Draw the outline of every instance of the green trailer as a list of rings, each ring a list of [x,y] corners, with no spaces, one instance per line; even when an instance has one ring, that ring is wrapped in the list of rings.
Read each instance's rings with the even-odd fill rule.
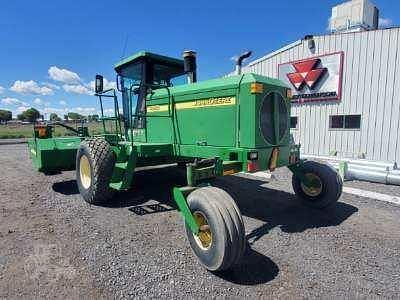
[[[293,143],[289,132],[291,101],[290,89],[278,80],[254,74],[243,74],[200,82],[196,81],[196,58],[194,51],[186,51],[182,60],[146,52],[140,52],[118,63],[115,67],[117,75],[117,89],[103,90],[103,76],[96,75],[96,94],[99,98],[104,130],[103,135],[92,137],[81,133],[72,138],[56,138],[46,135],[30,140],[29,145],[34,164],[41,171],[69,168],[75,166],[77,185],[84,200],[91,204],[97,204],[112,201],[113,194],[117,191],[127,190],[135,184],[134,172],[136,167],[175,163],[186,166],[187,185],[172,189],[172,193],[185,222],[187,238],[194,253],[207,270],[215,271],[228,269],[240,261],[244,253],[246,242],[243,220],[239,209],[228,193],[209,184],[214,178],[241,172],[273,171],[280,167],[288,167],[293,173],[293,189],[302,203],[317,208],[326,208],[338,200],[342,191],[342,180],[335,170],[329,166],[310,161],[302,161],[299,156],[300,146]],[[115,113],[113,117],[105,117],[103,111],[104,101],[112,101]],[[113,130],[107,129],[106,123],[111,123]],[[118,91],[122,97],[117,98]]]

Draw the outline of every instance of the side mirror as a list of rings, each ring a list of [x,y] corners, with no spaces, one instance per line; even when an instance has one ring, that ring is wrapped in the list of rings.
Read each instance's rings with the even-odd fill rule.
[[[99,75],[96,75],[95,80],[95,92],[96,94],[99,93],[103,92],[103,76]]]
[[[122,89],[124,85],[123,79],[121,75],[117,74],[116,79],[117,90],[120,92],[124,91]]]

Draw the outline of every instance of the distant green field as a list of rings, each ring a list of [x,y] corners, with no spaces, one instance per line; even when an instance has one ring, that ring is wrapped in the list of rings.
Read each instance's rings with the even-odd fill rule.
[[[33,125],[0,125],[0,139],[23,138],[28,138],[32,137],[33,133]],[[88,123],[89,131],[90,135],[100,134],[102,131],[102,122],[94,122],[92,123]],[[75,135],[63,127],[56,126],[54,133],[54,137],[55,136]],[[75,125],[71,124],[67,124],[70,126],[75,128]]]

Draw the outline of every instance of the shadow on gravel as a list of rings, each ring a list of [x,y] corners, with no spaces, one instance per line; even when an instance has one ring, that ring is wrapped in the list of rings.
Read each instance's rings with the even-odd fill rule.
[[[242,262],[233,268],[227,271],[218,272],[214,272],[213,274],[223,279],[231,282],[236,284],[245,285],[254,285],[266,283],[271,281],[276,278],[279,272],[278,266],[269,258],[265,256],[250,248],[250,246],[248,245]]]
[[[308,229],[334,226],[338,226],[352,215],[358,211],[356,207],[342,202],[338,202],[334,205],[324,210],[313,209],[302,205],[294,194],[266,187],[260,186],[267,183],[263,181],[246,179],[233,176],[229,176],[216,180],[214,185],[224,189],[234,198],[240,209],[243,215],[265,222],[265,224],[251,231],[247,236],[249,243],[252,244],[262,237],[270,232],[273,228],[278,227],[284,232],[291,233],[302,232]]]
[[[279,272],[278,266],[269,258],[251,249],[251,245],[278,226],[284,232],[291,233],[302,232],[308,229],[334,226],[338,226],[359,210],[354,206],[341,202],[325,210],[319,210],[311,209],[300,204],[294,194],[264,186],[268,182],[234,176],[227,176],[213,181],[214,186],[222,188],[231,195],[238,205],[243,215],[262,221],[263,225],[251,231],[247,236],[249,245],[242,263],[228,272],[220,272],[215,275],[231,282],[244,285],[253,285],[267,282],[273,280]],[[134,188],[125,192],[117,193],[112,200],[102,206],[112,208],[127,208],[137,217],[153,213],[163,213],[177,208],[172,196],[172,190],[173,186],[185,185],[185,172],[175,167],[168,167],[161,169],[141,171],[135,173],[134,182]],[[79,194],[75,180],[55,183],[52,187],[54,191],[67,195]],[[290,183],[286,180],[281,182],[284,187]],[[272,185],[278,185],[275,181]]]
[[[66,181],[58,182],[54,183],[52,187],[53,191],[60,193],[64,195],[72,195],[79,194],[78,186],[77,185],[76,180],[68,180],[70,181]]]
[[[227,176],[213,180],[213,185],[221,188],[228,192],[235,200],[243,215],[266,222],[265,224],[249,233],[247,237],[249,241],[253,243],[274,228],[279,227],[282,231],[290,233],[301,232],[307,229],[334,226],[339,225],[353,214],[359,210],[354,206],[341,202],[325,210],[318,210],[309,208],[302,205],[294,194],[264,186],[268,182],[235,176]],[[136,215],[169,211],[177,208],[172,196],[172,187],[185,184],[185,171],[176,167],[167,167],[140,171],[135,173],[133,190],[117,193],[112,200],[101,206],[112,208],[128,207]],[[79,194],[75,179],[68,181],[53,183],[53,191],[66,195]],[[291,184],[282,180],[283,185]]]
[[[100,206],[111,208],[120,208],[129,207],[129,210],[138,215],[144,215],[148,213],[163,212],[173,210],[177,208],[175,202],[172,198],[172,189],[174,186],[185,185],[185,171],[175,167],[166,167],[166,168],[146,170],[136,172],[134,176],[134,186],[131,190],[120,192],[115,194],[110,202],[101,204]],[[75,180],[69,180],[54,183],[52,189],[56,192],[65,195],[71,195],[80,194]],[[157,202],[159,203],[143,205],[149,201]]]

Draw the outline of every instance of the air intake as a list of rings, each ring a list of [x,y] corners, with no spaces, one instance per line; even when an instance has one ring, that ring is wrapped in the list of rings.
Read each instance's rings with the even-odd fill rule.
[[[259,115],[260,123],[260,127],[261,133],[264,139],[268,144],[273,145],[277,145],[281,142],[285,135],[288,129],[288,120],[289,120],[287,107],[284,99],[282,95],[276,92],[272,92],[265,96],[262,102]]]

